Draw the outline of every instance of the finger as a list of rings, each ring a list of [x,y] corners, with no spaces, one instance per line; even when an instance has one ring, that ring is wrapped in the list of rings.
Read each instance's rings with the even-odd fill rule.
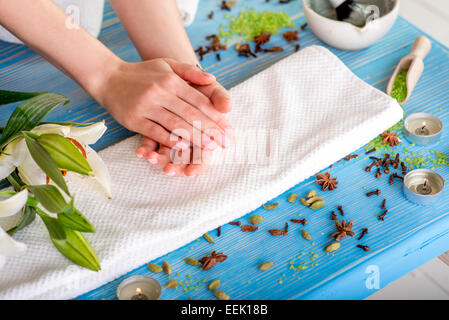
[[[155,151],[158,145],[155,141],[146,137],[142,136],[142,142],[140,147],[136,150],[136,154],[138,158],[147,158],[150,153],[150,152]]]
[[[173,71],[181,78],[186,81],[188,81],[198,85],[207,85],[212,83],[216,81],[216,77],[211,74],[205,72],[196,66],[179,62],[175,60],[166,58],[165,60],[169,65]]]
[[[172,97],[165,108],[181,117],[184,121],[192,126],[194,132],[190,140],[190,141],[198,146],[201,144],[200,146],[214,150],[218,144],[214,141],[223,141],[226,132],[213,121],[193,106],[176,97]],[[166,128],[172,131],[174,129]],[[196,139],[196,137],[200,137],[200,139]],[[183,138],[187,140],[184,136]],[[200,141],[193,141],[198,140]]]
[[[185,175],[191,177],[195,177],[200,175],[207,171],[209,169],[213,153],[212,151],[206,150],[202,150],[201,159],[201,163],[195,163],[188,165],[185,169]]]
[[[166,165],[171,162],[169,148],[164,146],[160,146],[156,151],[151,152],[148,156],[148,161],[155,167],[161,169],[165,168]]]
[[[190,147],[190,143],[180,137],[175,138],[164,128],[160,125],[148,119],[144,119],[138,127],[137,132],[163,145],[179,150],[186,149]]]
[[[194,87],[208,97],[212,102],[215,108],[221,113],[227,113],[231,111],[231,101],[230,96],[228,92],[222,85],[216,82],[210,85],[204,86],[198,86],[194,85]]]
[[[169,159],[168,163],[164,166],[163,170],[166,175],[173,177],[183,176],[186,165],[182,162],[183,152],[189,152],[190,155],[190,148],[186,151],[177,151],[171,150],[165,146],[161,146],[159,150],[160,155],[164,157]],[[176,160],[174,157],[174,152],[178,153],[178,157]]]

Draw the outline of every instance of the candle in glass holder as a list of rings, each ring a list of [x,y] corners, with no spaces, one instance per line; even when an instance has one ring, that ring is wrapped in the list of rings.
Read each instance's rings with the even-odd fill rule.
[[[409,141],[418,145],[428,145],[436,143],[440,140],[443,126],[440,119],[430,114],[426,113],[413,113],[407,117],[404,121],[404,132],[405,136]]]
[[[117,291],[117,296],[119,300],[156,300],[160,298],[161,292],[161,286],[159,282],[155,279],[143,276],[133,276],[126,279],[118,286]]]
[[[430,170],[424,169],[418,169],[409,172],[404,178],[404,182],[403,189],[404,193],[409,201],[422,205],[430,205],[436,203],[441,197],[444,186],[444,181],[442,177],[438,174]]]

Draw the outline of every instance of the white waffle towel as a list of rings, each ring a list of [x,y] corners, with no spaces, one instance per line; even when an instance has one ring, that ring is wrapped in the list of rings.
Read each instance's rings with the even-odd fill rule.
[[[249,129],[273,130],[279,138],[272,143],[277,149],[272,158],[261,164],[249,164],[242,161],[215,165],[200,178],[169,178],[134,155],[141,139],[135,136],[110,147],[100,153],[109,168],[114,184],[114,199],[108,200],[95,189],[95,182],[73,176],[69,187],[76,196],[76,204],[97,229],[97,233],[86,235],[101,260],[102,270],[98,273],[72,266],[52,245],[42,222],[38,219],[30,226],[16,234],[15,238],[28,246],[26,256],[8,258],[5,266],[0,272],[0,298],[41,299],[56,299],[71,298],[93,289],[153,259],[188,243],[210,230],[246,214],[362,146],[400,120],[403,114],[401,107],[393,99],[359,79],[335,56],[325,48],[315,46],[306,48],[274,65],[232,89],[231,93],[234,110],[228,118],[236,129],[237,138]],[[233,154],[233,148],[218,154],[216,160]]]

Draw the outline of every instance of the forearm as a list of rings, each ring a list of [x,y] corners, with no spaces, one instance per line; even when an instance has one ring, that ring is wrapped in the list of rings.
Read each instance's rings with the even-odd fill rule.
[[[99,96],[98,91],[108,70],[115,64],[121,61],[113,53],[81,27],[74,27],[67,23],[68,16],[50,0],[0,0],[0,23],[29,46],[77,82],[90,94],[95,98]]]
[[[175,0],[110,0],[113,7],[119,17],[129,36],[136,47],[142,59],[147,60],[157,58],[171,58],[181,62],[197,65],[198,61],[192,47],[184,28]]]

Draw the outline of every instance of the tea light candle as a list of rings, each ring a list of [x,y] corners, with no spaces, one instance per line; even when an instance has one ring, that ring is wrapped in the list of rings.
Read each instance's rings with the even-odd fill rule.
[[[404,132],[406,137],[409,141],[418,145],[429,145],[437,142],[440,140],[443,126],[440,119],[430,114],[426,113],[413,113],[407,117],[404,121]]]
[[[126,279],[118,286],[117,291],[117,296],[119,300],[155,300],[159,299],[162,290],[159,282],[155,279],[143,276],[133,276]]]
[[[404,178],[403,190],[408,200],[417,204],[425,205],[429,205],[433,204],[438,201],[441,197],[444,186],[444,181],[442,177],[438,174],[430,170],[424,169],[418,169],[409,172]]]

